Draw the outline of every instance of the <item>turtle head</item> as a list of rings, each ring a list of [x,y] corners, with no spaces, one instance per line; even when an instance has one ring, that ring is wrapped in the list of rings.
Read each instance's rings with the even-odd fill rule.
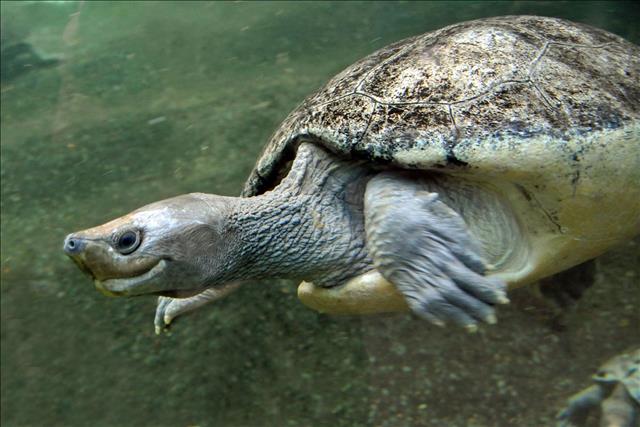
[[[633,377],[635,381],[640,381],[640,348],[638,348],[618,355],[613,357],[603,364],[593,376],[593,380],[602,384],[611,384],[628,380]],[[640,396],[636,390],[635,396]]]
[[[98,289],[106,295],[115,296],[128,296],[144,294],[155,294],[174,297],[187,297],[219,282],[224,268],[221,263],[228,263],[227,251],[233,242],[232,235],[226,231],[225,220],[231,198],[194,193],[160,201],[143,207],[131,213],[102,225],[68,235],[64,242],[64,252],[85,272],[92,276]]]

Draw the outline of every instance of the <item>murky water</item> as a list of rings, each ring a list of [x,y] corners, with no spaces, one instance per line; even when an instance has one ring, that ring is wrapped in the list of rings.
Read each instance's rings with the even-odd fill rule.
[[[236,196],[268,136],[299,101],[344,67],[387,43],[463,20],[500,14],[540,14],[568,18],[607,29],[639,43],[639,7],[631,3],[601,2],[282,3],[60,2],[2,2],[2,262],[2,426],[131,426],[369,426],[549,426],[563,399],[588,384],[588,376],[604,359],[640,341],[640,249],[635,241],[599,259],[597,281],[576,307],[560,316],[526,290],[516,292],[512,306],[499,310],[500,323],[471,336],[455,329],[442,331],[408,315],[348,318],[322,316],[302,306],[295,296],[295,284],[283,282],[248,285],[225,300],[178,321],[169,336],[153,335],[154,297],[123,300],[104,298],[60,251],[65,233],[98,224],[150,202],[194,190]]]

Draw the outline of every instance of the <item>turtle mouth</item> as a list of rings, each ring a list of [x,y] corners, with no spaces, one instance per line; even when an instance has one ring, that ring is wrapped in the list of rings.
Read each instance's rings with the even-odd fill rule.
[[[167,259],[160,259],[156,264],[146,271],[136,276],[120,278],[113,278],[101,280],[95,279],[94,282],[97,289],[104,294],[108,296],[128,296],[149,293],[154,293],[150,288],[153,284],[154,280],[162,274],[167,267],[168,263]]]

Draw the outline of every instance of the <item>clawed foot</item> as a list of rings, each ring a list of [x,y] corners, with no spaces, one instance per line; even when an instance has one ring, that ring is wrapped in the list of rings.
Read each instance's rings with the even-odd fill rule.
[[[159,297],[157,304],[154,322],[155,330],[156,334],[160,334],[163,331],[167,331],[173,320],[179,316],[194,311],[202,306],[217,300],[227,295],[231,292],[239,287],[239,283],[228,283],[222,287],[212,288],[206,290],[194,296],[187,298],[181,298]]]
[[[485,275],[488,267],[482,258],[480,246],[470,234],[462,217],[440,200],[437,193],[431,193],[421,190],[413,181],[382,174],[368,184],[365,203],[367,242],[376,267],[385,278],[395,285],[404,295],[413,312],[434,324],[441,326],[450,323],[462,326],[471,331],[476,331],[478,322],[496,323],[495,304],[507,304],[506,284],[503,280]]]
[[[460,217],[452,216],[447,218],[438,218],[438,227],[431,230],[422,229],[416,239],[420,241],[421,251],[414,259],[405,261],[410,265],[390,269],[389,279],[403,291],[413,312],[434,324],[441,326],[451,323],[461,326],[471,331],[475,331],[480,321],[492,324],[496,323],[495,304],[505,304],[509,302],[506,293],[506,283],[500,279],[485,276],[486,268],[477,253],[472,250],[472,245],[459,244],[464,238],[452,243],[449,237],[460,230],[455,228]],[[437,202],[434,198],[431,203]]]
[[[155,332],[157,336],[164,331],[168,331],[169,326],[173,319],[179,315],[179,299],[167,297],[159,297],[158,299],[154,321]]]

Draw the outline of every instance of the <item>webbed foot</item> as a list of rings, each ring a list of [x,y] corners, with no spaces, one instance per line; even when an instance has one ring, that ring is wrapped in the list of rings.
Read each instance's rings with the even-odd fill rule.
[[[368,183],[365,198],[365,222],[367,245],[373,258],[376,269],[403,293],[412,311],[421,317],[437,325],[453,323],[474,331],[479,321],[490,323],[496,322],[494,305],[507,303],[505,282],[497,278],[484,276],[487,270],[480,246],[469,232],[463,218],[439,199],[438,194],[425,191],[416,181],[391,172],[384,172],[375,177]]]

